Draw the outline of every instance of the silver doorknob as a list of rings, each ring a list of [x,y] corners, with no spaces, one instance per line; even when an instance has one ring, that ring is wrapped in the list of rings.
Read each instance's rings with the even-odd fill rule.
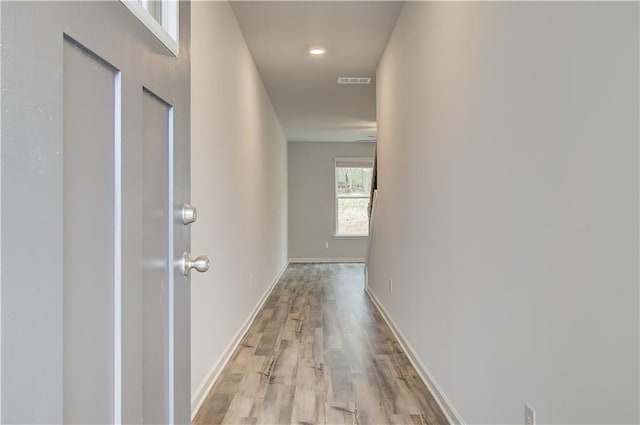
[[[195,258],[196,259],[191,259],[190,253],[184,252],[181,267],[182,272],[184,276],[190,276],[191,269],[194,269],[199,272],[205,272],[209,269],[210,261],[207,256],[202,255]]]
[[[195,222],[197,218],[197,212],[196,207],[193,206],[188,204],[183,204],[182,210],[181,210],[180,214],[182,221],[184,225],[188,225]]]

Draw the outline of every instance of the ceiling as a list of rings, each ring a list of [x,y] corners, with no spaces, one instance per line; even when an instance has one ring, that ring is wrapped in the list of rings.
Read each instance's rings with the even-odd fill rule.
[[[231,4],[272,103],[289,141],[349,141],[374,140],[376,133],[375,88],[375,71],[403,3],[398,1],[232,1]],[[337,77],[372,77],[371,85],[337,85]],[[323,46],[327,53],[319,57],[310,55],[309,48]]]

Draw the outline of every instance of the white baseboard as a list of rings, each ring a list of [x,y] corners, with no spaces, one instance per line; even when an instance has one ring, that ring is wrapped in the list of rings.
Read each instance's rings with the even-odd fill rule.
[[[364,263],[366,258],[290,258],[289,261],[290,264],[301,263]]]
[[[450,424],[455,425],[464,425],[465,423],[463,419],[436,381],[433,376],[426,367],[413,349],[382,305],[367,285],[366,292],[372,301],[381,314],[383,318],[388,325],[420,377],[434,397]]]
[[[364,280],[365,278],[364,286],[365,290],[369,291],[368,276],[368,262],[365,262],[364,271]]]
[[[222,371],[227,364],[235,350],[246,334],[254,320],[285,271],[289,264],[286,263],[262,296],[248,318],[238,331],[230,342],[220,358],[212,367],[194,393],[191,398],[191,419],[193,420],[209,392],[219,377]]]

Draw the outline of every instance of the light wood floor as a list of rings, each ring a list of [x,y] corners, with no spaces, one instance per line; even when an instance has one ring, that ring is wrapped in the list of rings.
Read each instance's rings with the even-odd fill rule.
[[[194,420],[196,424],[447,424],[446,420],[435,401],[419,378],[388,327],[363,290],[364,283],[363,266],[359,264],[299,264],[289,266],[205,401]]]

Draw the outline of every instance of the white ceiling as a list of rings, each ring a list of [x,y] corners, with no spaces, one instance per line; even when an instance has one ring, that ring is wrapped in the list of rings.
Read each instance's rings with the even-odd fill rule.
[[[352,141],[372,138],[376,133],[375,88],[375,70],[402,6],[400,1],[231,1],[232,6],[264,84],[289,141]],[[337,79],[342,76],[372,77],[372,85],[337,85]],[[308,49],[320,45],[328,51],[321,57],[310,56]]]

